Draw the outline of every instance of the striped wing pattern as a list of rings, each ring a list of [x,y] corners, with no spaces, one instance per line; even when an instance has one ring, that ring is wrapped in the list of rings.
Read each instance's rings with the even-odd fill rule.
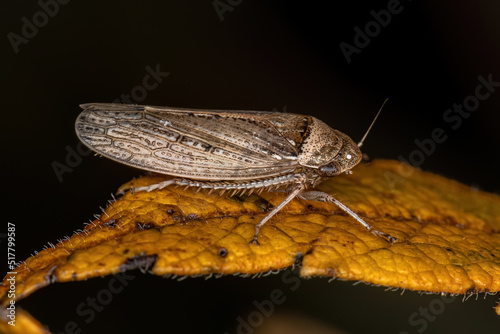
[[[283,115],[271,112],[203,110],[116,104],[82,104],[83,111],[78,117],[75,125],[77,134],[81,141],[99,154],[127,165],[154,172],[192,179],[214,181],[249,180],[267,178],[296,172],[300,166],[297,161],[298,147],[307,128],[308,116],[291,114],[287,114],[286,121],[301,125],[293,136],[295,140],[285,137],[279,129],[289,125],[282,123]]]

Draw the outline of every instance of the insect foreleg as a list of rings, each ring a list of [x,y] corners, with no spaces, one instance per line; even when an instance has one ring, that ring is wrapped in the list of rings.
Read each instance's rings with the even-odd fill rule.
[[[336,204],[340,208],[360,223],[369,231],[375,235],[383,237],[388,240],[391,244],[397,241],[398,239],[386,233],[372,229],[374,228],[366,222],[353,211],[348,207],[331,195],[330,194],[318,191],[308,191],[299,194],[298,197],[307,200],[311,200],[321,202],[328,202]]]
[[[303,191],[304,187],[305,186],[301,185],[298,187],[289,194],[288,197],[284,200],[277,206],[265,217],[255,226],[255,233],[253,238],[251,242],[249,243],[252,244],[259,245],[258,238],[259,231],[262,226],[273,216],[278,212],[287,204],[294,198]]]

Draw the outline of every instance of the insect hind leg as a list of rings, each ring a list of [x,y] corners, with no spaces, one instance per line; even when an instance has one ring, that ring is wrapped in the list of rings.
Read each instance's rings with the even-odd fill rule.
[[[298,197],[307,200],[311,200],[321,202],[328,202],[336,204],[337,206],[359,222],[369,231],[374,235],[382,237],[387,240],[392,244],[398,241],[398,239],[386,233],[373,229],[373,227],[366,222],[347,206],[338,200],[330,194],[318,191],[307,191],[299,194]]]

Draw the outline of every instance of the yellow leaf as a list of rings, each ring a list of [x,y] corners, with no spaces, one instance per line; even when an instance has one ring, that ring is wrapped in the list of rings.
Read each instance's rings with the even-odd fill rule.
[[[15,313],[15,317],[11,318],[6,317],[11,313],[8,311],[2,310],[0,322],[0,333],[19,334],[44,334],[51,333],[26,311],[16,306]]]
[[[17,268],[16,285],[17,301],[53,282],[65,282],[118,273],[129,269],[144,268],[156,275],[256,274],[299,264],[302,277],[326,276],[415,290],[461,294],[500,291],[500,198],[430,173],[426,173],[395,161],[378,160],[355,168],[353,175],[338,176],[321,184],[318,189],[334,195],[378,230],[388,233],[399,240],[393,244],[372,234],[333,204],[296,199],[291,202],[262,228],[259,236],[260,246],[250,245],[256,225],[273,206],[278,205],[286,195],[281,193],[263,193],[259,195],[229,197],[173,187],[147,192],[127,193],[107,207],[101,217],[70,238],[29,258]],[[121,187],[135,187],[158,183],[163,177],[142,177]],[[8,281],[4,281],[0,287],[1,304],[7,306]]]

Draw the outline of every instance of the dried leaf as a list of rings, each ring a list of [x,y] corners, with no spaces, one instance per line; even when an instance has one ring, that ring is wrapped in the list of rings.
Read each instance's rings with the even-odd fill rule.
[[[375,236],[332,204],[295,199],[263,227],[259,237],[260,247],[249,245],[255,226],[271,207],[279,204],[286,195],[281,193],[228,197],[172,187],[150,192],[128,192],[106,208],[101,217],[70,238],[29,258],[16,269],[17,301],[51,283],[86,279],[138,268],[146,269],[157,275],[256,274],[299,265],[302,277],[327,276],[407,289],[457,294],[490,293],[500,291],[500,197],[472,189],[464,185],[430,173],[425,173],[396,161],[379,160],[355,168],[353,175],[336,177],[320,185],[319,190],[333,194],[376,228],[398,238],[398,242],[392,245],[382,238]],[[165,179],[160,177],[142,177],[121,187],[149,185]],[[5,279],[0,288],[1,303],[6,306],[8,285]]]

